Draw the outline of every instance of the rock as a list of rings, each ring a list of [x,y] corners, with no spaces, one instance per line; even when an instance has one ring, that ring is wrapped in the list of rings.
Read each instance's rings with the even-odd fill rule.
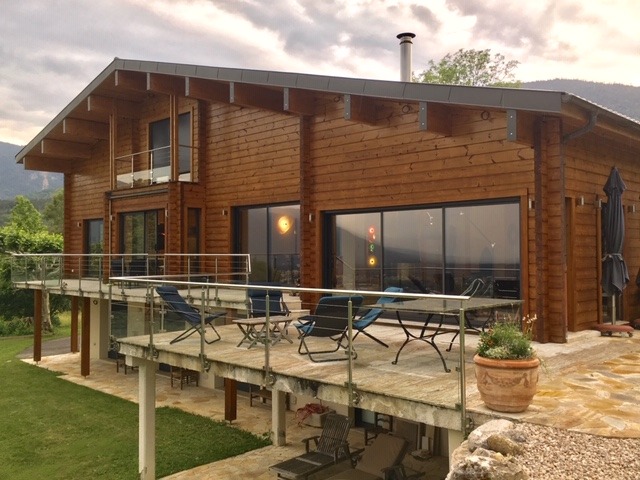
[[[493,434],[488,437],[486,441],[487,447],[491,450],[500,453],[504,455],[508,455],[512,456],[521,455],[524,451],[523,447],[519,444],[509,438],[505,435],[499,434]]]
[[[480,426],[470,433],[468,437],[468,447],[470,452],[474,451],[479,447],[487,448],[486,441],[488,437],[494,434],[503,434],[507,431],[513,429],[513,422],[501,419],[499,420],[492,420]]]
[[[468,440],[464,440],[462,444],[453,451],[449,460],[452,467],[463,461],[470,455],[470,451],[468,445]]]
[[[509,430],[503,431],[503,435],[515,442],[522,444],[527,443],[528,438],[526,434],[517,427]]]
[[[473,454],[455,466],[447,475],[446,480],[483,480],[487,479],[496,480],[528,480],[529,477],[523,467],[516,462],[513,457],[506,457],[499,453],[488,451],[484,449],[477,449],[481,455]]]

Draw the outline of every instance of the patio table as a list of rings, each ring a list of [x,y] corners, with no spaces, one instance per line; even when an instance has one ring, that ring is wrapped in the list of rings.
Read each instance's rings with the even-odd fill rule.
[[[445,317],[459,317],[461,307],[465,309],[465,330],[480,330],[472,325],[467,314],[470,312],[489,311],[482,328],[494,317],[497,309],[506,308],[517,309],[515,313],[517,317],[523,300],[474,297],[467,300],[449,299],[435,297],[433,298],[423,298],[401,302],[386,303],[375,307],[395,312],[399,323],[402,328],[406,338],[398,351],[392,364],[396,364],[403,349],[410,343],[417,340],[428,344],[437,352],[442,362],[445,372],[450,372],[445,360],[435,341],[438,336],[459,328],[458,324],[444,324]],[[421,319],[422,325],[417,334],[413,329],[408,328],[406,316],[404,322],[400,314],[415,313],[425,316]],[[439,322],[432,322],[435,317],[439,317]],[[451,340],[449,350],[456,337]],[[459,335],[459,330],[455,335]]]
[[[239,328],[243,334],[243,337],[237,345],[238,348],[245,342],[249,344],[248,349],[259,343],[264,345],[268,342],[273,345],[284,339],[291,343],[293,342],[287,335],[287,328],[294,318],[288,317],[282,317],[278,316],[269,318],[269,327],[267,330],[267,321],[266,317],[260,317],[240,319],[234,319],[233,321]]]

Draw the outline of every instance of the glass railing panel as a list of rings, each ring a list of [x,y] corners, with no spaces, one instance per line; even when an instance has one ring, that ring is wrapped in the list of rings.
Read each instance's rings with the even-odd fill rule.
[[[172,162],[169,155],[170,146],[118,156],[115,161],[116,189],[122,189],[139,187],[170,182],[172,170]],[[178,181],[191,182],[193,177],[191,170],[191,159],[194,148],[180,145]]]

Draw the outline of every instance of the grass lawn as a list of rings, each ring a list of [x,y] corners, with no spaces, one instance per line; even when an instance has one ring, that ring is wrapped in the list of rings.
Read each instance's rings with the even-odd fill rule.
[[[32,344],[32,338],[0,338],[0,411],[2,416],[0,431],[0,477],[14,480],[55,479],[138,479],[138,408],[137,404],[59,379],[56,373],[27,364],[16,358],[17,354]],[[158,408],[156,420],[156,475],[160,477],[239,454],[268,445],[268,441],[218,422],[171,408]]]

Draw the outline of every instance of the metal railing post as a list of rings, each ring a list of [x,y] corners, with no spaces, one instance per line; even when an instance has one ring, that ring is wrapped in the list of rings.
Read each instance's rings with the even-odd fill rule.
[[[465,353],[465,332],[466,318],[464,306],[461,306],[459,314],[459,370],[460,404],[461,426],[461,430],[464,438],[466,438],[468,433],[467,430],[468,425],[467,421],[466,402],[466,376]]]
[[[353,305],[351,296],[349,296],[347,313],[348,317],[347,341],[348,341],[347,349],[346,353],[348,356],[347,362],[348,368],[347,376],[348,374],[347,386],[349,397],[349,405],[353,406],[359,403],[358,396],[354,388],[356,386],[353,382],[353,351]]]
[[[265,304],[266,327],[265,357],[265,364],[264,368],[265,372],[265,383],[270,385],[274,382],[271,381],[270,354],[271,341],[271,337],[270,310],[270,299],[269,290],[266,291],[265,299],[266,305]]]

